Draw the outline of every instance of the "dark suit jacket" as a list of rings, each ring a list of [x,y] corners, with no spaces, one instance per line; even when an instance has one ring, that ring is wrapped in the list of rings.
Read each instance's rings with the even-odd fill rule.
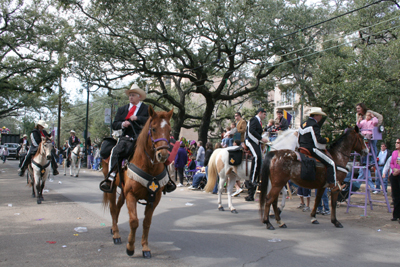
[[[280,130],[284,131],[288,129],[289,125],[288,126],[288,122],[283,116],[280,120],[280,124],[279,129]]]
[[[257,117],[254,117],[250,119],[249,124],[247,131],[247,139],[252,141],[258,144],[258,143],[262,138],[262,134],[263,130],[259,121]],[[253,138],[253,137],[256,139],[255,141]]]
[[[131,137],[135,138],[135,135],[131,127],[126,128],[122,129],[122,123],[127,119],[125,119],[128,114],[129,110],[129,104],[125,105],[125,106],[118,108],[117,113],[114,119],[114,121],[112,125],[113,130],[118,130],[123,129],[123,136],[127,135]],[[149,117],[148,108],[148,106],[142,102],[140,107],[136,115],[138,119],[134,122],[132,124],[134,128],[137,135],[139,135],[143,127],[147,121]]]
[[[32,146],[36,147],[40,144],[42,140],[42,136],[39,130],[38,129],[34,129],[31,133],[30,138],[31,136]],[[45,130],[42,130],[43,134],[47,137],[51,137],[50,133],[49,135]]]
[[[320,135],[320,127],[318,123],[312,118],[310,117],[304,125],[303,123],[303,129],[311,126],[313,129],[318,143],[323,144],[327,144],[327,140]],[[311,133],[306,133],[308,134],[300,135],[299,139],[299,143],[300,147],[302,147],[306,148],[311,151],[312,151],[313,148],[316,148]]]

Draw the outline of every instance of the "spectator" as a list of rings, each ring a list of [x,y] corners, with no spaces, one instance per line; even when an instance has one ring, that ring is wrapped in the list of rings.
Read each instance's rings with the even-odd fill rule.
[[[279,122],[279,127],[277,128],[278,132],[280,130],[284,131],[288,129],[289,125],[288,126],[288,122],[283,116],[283,111],[281,110],[277,110],[276,114],[277,116],[276,121]]]
[[[203,142],[201,141],[198,142],[198,147],[196,159],[198,166],[206,166],[204,165],[205,157],[205,150],[203,146]]]
[[[304,210],[302,211],[305,212],[306,212],[311,210],[309,206],[310,204],[311,190],[306,188],[303,188],[299,186],[298,188],[297,195],[300,196],[300,199],[301,202],[300,205],[296,208]],[[304,198],[308,199],[306,200],[307,204],[304,203]]]
[[[3,164],[5,163],[9,154],[8,148],[6,147],[4,147],[1,151],[0,155],[2,156]]]
[[[247,125],[246,121],[242,118],[242,116],[240,112],[236,112],[235,114],[236,128],[238,133],[240,133],[240,138],[233,136],[234,140],[239,139],[243,144]]]
[[[95,144],[94,147],[93,152],[94,162],[93,166],[93,170],[99,170],[99,168],[101,160],[100,153],[100,149],[99,149],[97,144]]]
[[[358,118],[357,125],[361,131],[361,134],[367,139],[372,139],[372,129],[377,126],[378,122],[378,120],[376,117],[375,118],[371,112],[367,112],[364,121],[361,116]]]
[[[179,184],[176,186],[179,187],[183,187],[184,169],[188,161],[188,157],[187,152],[185,148],[185,143],[183,142],[181,142],[180,147],[178,150],[177,154],[174,161],[175,161],[175,167],[177,170],[177,175],[179,178]]]
[[[383,179],[383,183],[385,188],[385,192],[387,192],[388,179],[388,175],[385,175],[387,174],[383,172],[384,167],[387,160],[390,156],[392,152],[388,150],[386,145],[383,141],[381,144],[381,150],[377,156],[378,166],[379,169]],[[380,189],[381,187],[380,179],[377,179],[376,182],[376,189]],[[375,191],[372,193],[376,194],[380,191]]]
[[[231,128],[229,125],[226,129],[226,131],[224,135],[224,137],[222,141],[222,147],[228,147],[233,145],[233,140],[231,132]]]
[[[230,124],[231,128],[231,133],[232,139],[233,141],[232,140],[232,145],[235,145],[233,144],[234,142],[234,140],[239,139],[240,141],[240,133],[238,133],[238,131],[236,127],[236,123],[233,122]]]
[[[268,123],[264,130],[265,131],[268,133],[268,137],[271,143],[273,141],[277,138],[277,131],[274,122],[276,122],[272,119],[271,118],[268,122]]]
[[[191,190],[198,189],[198,188],[201,181],[205,176],[208,181],[208,176],[207,172],[208,170],[208,166],[209,160],[212,154],[213,150],[213,148],[212,143],[208,142],[206,144],[206,150],[205,154],[204,167],[198,172],[194,175],[192,185],[187,189],[193,189]]]
[[[393,200],[394,204],[392,221],[396,221],[400,219],[400,138],[397,138],[395,144],[396,151],[395,149],[392,154],[392,158],[390,162],[390,167],[392,171],[392,173],[389,178],[391,183],[392,193]]]

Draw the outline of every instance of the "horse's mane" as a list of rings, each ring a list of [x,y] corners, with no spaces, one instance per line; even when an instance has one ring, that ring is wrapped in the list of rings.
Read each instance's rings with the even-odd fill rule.
[[[330,151],[341,144],[345,139],[349,133],[350,133],[352,129],[353,131],[353,128],[348,128],[344,130],[344,133],[343,133],[338,137],[329,145],[328,150]]]

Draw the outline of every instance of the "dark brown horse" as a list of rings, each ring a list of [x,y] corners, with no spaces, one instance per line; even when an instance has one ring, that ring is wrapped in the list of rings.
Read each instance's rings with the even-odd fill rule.
[[[131,230],[128,238],[127,251],[128,256],[133,256],[135,247],[134,244],[136,231],[139,225],[137,213],[137,203],[141,200],[148,201],[145,210],[145,217],[143,223],[142,247],[143,257],[147,258],[151,258],[151,253],[148,244],[148,237],[153,213],[161,198],[163,188],[168,180],[168,176],[164,177],[165,169],[164,163],[168,158],[169,155],[168,148],[171,130],[170,121],[174,110],[167,112],[155,112],[151,106],[149,106],[149,118],[137,139],[135,152],[133,157],[129,160],[128,167],[125,167],[122,172],[123,176],[122,191],[116,203],[116,188],[110,193],[104,193],[103,198],[103,204],[109,207],[112,218],[112,230],[114,244],[121,244],[121,239],[117,223],[120,210],[126,200],[129,216],[129,222]],[[153,178],[163,176],[163,178],[157,182],[152,181],[148,185],[148,181],[140,177],[143,172]],[[106,175],[108,169],[107,164],[103,161],[103,174]],[[118,185],[121,182],[118,174],[114,183]],[[154,194],[149,196],[149,189],[153,190]],[[139,172],[139,176],[135,171]],[[133,172],[131,168],[134,168]]]
[[[280,192],[283,187],[289,180],[302,187],[310,189],[318,189],[313,210],[311,214],[313,224],[319,224],[315,217],[318,204],[321,200],[322,195],[324,191],[326,182],[326,170],[324,166],[318,164],[316,170],[316,177],[315,181],[308,181],[300,179],[301,164],[298,160],[295,152],[291,150],[279,150],[269,152],[263,163],[261,174],[261,180],[260,211],[262,217],[262,221],[266,224],[268,230],[275,230],[269,220],[269,215],[270,205],[272,204],[274,209],[276,221],[282,229],[287,227],[281,220],[277,207],[277,200]],[[362,137],[359,133],[358,127],[353,128],[349,128],[332,144],[330,149],[328,150],[337,167],[344,166],[341,170],[336,170],[336,177],[339,184],[341,184],[348,173],[343,170],[350,158],[351,151],[356,151],[364,156],[369,152]],[[336,204],[338,195],[338,191],[331,193],[331,221],[337,228],[343,228],[342,224],[336,219]],[[268,185],[268,178],[271,182],[271,190],[267,195]]]

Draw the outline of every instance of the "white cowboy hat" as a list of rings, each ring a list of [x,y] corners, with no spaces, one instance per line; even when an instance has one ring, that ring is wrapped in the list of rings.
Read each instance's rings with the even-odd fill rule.
[[[70,133],[75,133],[73,134],[77,133],[73,130],[71,130]]]
[[[312,114],[319,115],[327,116],[327,114],[323,112],[321,108],[319,107],[311,107],[309,111],[309,115],[314,115]]]
[[[38,123],[37,121],[35,125],[37,125],[35,126],[39,125],[45,128],[48,128],[48,126],[45,122],[44,120],[39,120]]]
[[[128,97],[130,93],[136,93],[140,95],[141,97],[140,101],[141,100],[142,101],[146,98],[146,94],[145,91],[144,91],[137,86],[139,85],[133,84],[130,89],[131,90],[126,90],[125,92]]]
[[[27,137],[26,133],[25,135],[24,133],[23,137]]]

